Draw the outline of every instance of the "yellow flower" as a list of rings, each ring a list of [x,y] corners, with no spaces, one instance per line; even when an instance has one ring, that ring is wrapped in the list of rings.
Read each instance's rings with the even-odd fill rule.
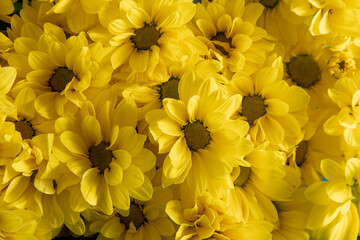
[[[210,77],[216,77],[219,82],[227,83],[227,79],[221,77],[218,73],[222,68],[221,64],[217,61],[213,60],[204,60],[199,62],[194,66],[192,66],[188,63],[179,62],[168,68],[167,78],[156,82],[156,84],[150,86],[144,85],[132,85],[126,88],[121,94],[125,97],[130,97],[134,99],[138,106],[138,111],[139,119],[143,119],[146,113],[154,109],[158,109],[162,108],[164,98],[170,98],[179,100],[184,98],[184,97],[190,90],[189,88],[191,79],[195,73],[197,78],[206,79]],[[113,84],[112,88],[115,89],[117,84]],[[186,81],[189,83],[182,83]],[[194,84],[192,87],[195,88]]]
[[[229,120],[230,116],[235,112],[240,103],[240,95],[235,95],[227,98],[221,91],[217,85],[215,79],[211,78],[201,83],[198,95],[188,95],[183,101],[167,98],[163,100],[164,109],[152,110],[146,116],[146,120],[149,124],[149,129],[154,139],[159,145],[159,153],[168,153],[163,166],[163,186],[168,186],[174,183],[178,184],[186,181],[193,192],[197,195],[202,195],[207,188],[210,180],[222,180],[231,172],[233,165],[239,165],[250,166],[247,162],[243,160],[243,157],[252,150],[252,145],[244,136],[248,129],[248,124],[240,120]]]
[[[192,23],[192,30],[197,37],[206,44],[209,49],[209,54],[211,58],[218,59],[224,66],[223,72],[226,76],[231,77],[233,73],[241,70],[251,74],[254,70],[265,61],[266,52],[272,51],[273,45],[265,39],[267,35],[266,31],[260,27],[254,26],[263,9],[261,5],[257,3],[245,6],[245,0],[233,1],[222,1],[221,3],[213,2],[204,5],[200,4],[196,4],[196,13]]]
[[[155,164],[155,157],[150,150],[142,148],[147,137],[136,133],[135,127],[137,122],[136,113],[136,106],[134,102],[125,99],[115,106],[116,98],[107,99],[108,93],[103,93],[95,102],[95,107],[88,101],[75,118],[58,118],[55,124],[56,131],[59,136],[59,139],[54,146],[54,151],[55,157],[66,164],[70,171],[74,173],[77,177],[80,185],[81,194],[91,206],[95,206],[104,213],[109,215],[113,213],[113,206],[120,209],[127,210],[130,206],[130,196],[140,200],[147,200],[151,198],[152,192],[152,186],[150,180],[144,173],[150,170]]]
[[[47,22],[44,26],[44,31],[34,25],[28,24],[35,34],[31,37],[21,37],[16,39],[14,44],[15,52],[8,55],[9,64],[17,67],[20,79],[24,77],[27,78],[16,83],[12,90],[12,94],[15,96],[24,88],[29,87],[33,89],[36,95],[34,103],[36,111],[44,118],[51,119],[68,114],[73,115],[78,111],[78,109],[87,98],[86,93],[106,87],[111,77],[112,70],[110,65],[104,65],[102,61],[94,61],[93,58],[101,49],[100,43],[89,46],[84,32],[81,33],[77,36],[73,36],[66,39],[64,31],[60,28]]]
[[[121,67],[130,67],[130,78],[137,74],[145,73],[145,77],[150,77],[154,74],[165,74],[166,68],[169,62],[180,60],[182,43],[189,39],[190,43],[196,42],[190,30],[185,27],[185,24],[189,22],[195,13],[195,7],[191,2],[185,1],[172,1],[158,0],[140,1],[124,0],[119,3],[110,3],[100,11],[99,16],[101,24],[89,31],[90,37],[95,41],[101,40],[104,45],[110,44],[112,51],[111,62],[114,69]],[[190,49],[196,49],[195,45],[200,45],[196,44]]]
[[[283,69],[281,58],[279,57],[269,66],[259,70],[250,77],[239,73],[235,74],[229,85],[229,89],[236,94],[240,93],[243,97],[241,105],[237,112],[236,117],[247,121],[250,125],[250,129],[249,133],[252,139],[255,144],[260,144],[268,141],[273,145],[290,145],[297,141],[298,138],[301,138],[301,128],[307,121],[307,115],[306,111],[307,105],[310,99],[306,92],[298,86],[290,86],[282,79]]]
[[[325,132],[330,135],[335,136],[343,136],[347,144],[351,147],[356,147],[360,146],[360,141],[359,134],[360,128],[358,123],[360,118],[360,110],[359,106],[360,96],[359,85],[360,87],[360,74],[358,73],[352,78],[341,78],[335,83],[334,88],[331,88],[328,90],[329,96],[333,102],[337,104],[340,109],[338,113],[332,116],[325,122],[324,127]]]
[[[228,195],[225,197],[229,205],[229,214],[234,217],[239,221],[246,223],[253,220],[265,220],[274,222],[277,221],[277,213],[272,201],[287,201],[291,196],[293,192],[293,186],[294,182],[289,182],[286,177],[289,173],[284,165],[283,166],[285,157],[277,151],[255,150],[247,155],[246,159],[251,165],[251,167],[238,167],[234,168],[231,174],[231,181],[233,184],[233,188],[228,190]]]
[[[155,187],[153,197],[151,200],[144,202],[133,200],[131,202],[129,210],[116,212],[111,216],[101,219],[94,220],[90,225],[89,229],[93,232],[99,232],[99,235],[104,237],[116,240],[122,240],[137,239],[141,240],[152,239],[162,239],[165,237],[171,237],[174,235],[175,231],[174,225],[165,212],[166,203],[172,199],[172,192],[167,188],[163,189],[162,187]]]
[[[314,203],[309,215],[307,223],[307,228],[314,230],[314,235],[316,239],[323,238],[332,240],[333,239],[356,239],[358,232],[359,224],[358,203],[360,199],[359,181],[360,177],[360,160],[357,158],[351,158],[346,161],[338,162],[328,159],[321,160],[321,172],[328,181],[321,181],[313,184],[305,190],[305,197]]]
[[[37,240],[37,230],[40,221],[40,217],[33,212],[29,210],[18,209],[11,207],[7,204],[0,198],[0,237],[3,239],[22,239]]]

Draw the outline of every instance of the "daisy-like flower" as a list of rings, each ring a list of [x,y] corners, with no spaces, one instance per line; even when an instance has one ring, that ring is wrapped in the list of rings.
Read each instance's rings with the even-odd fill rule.
[[[293,142],[297,142],[297,138],[301,137],[301,128],[307,121],[307,114],[305,110],[310,99],[306,92],[298,86],[290,86],[282,79],[283,71],[282,59],[279,56],[271,65],[256,72],[250,77],[239,73],[235,74],[230,83],[229,88],[232,92],[243,96],[242,102],[237,112],[236,117],[247,121],[250,126],[250,136],[255,144],[260,144],[267,141],[274,145],[284,145],[285,148]]]
[[[44,24],[44,31],[35,25],[28,23],[23,26],[32,29],[33,33],[32,37],[21,37],[16,39],[14,45],[15,52],[10,54],[7,58],[9,64],[17,67],[20,79],[26,76],[26,79],[21,80],[16,83],[12,90],[12,94],[15,96],[24,88],[29,87],[33,89],[36,95],[35,104],[36,111],[43,117],[48,119],[52,119],[69,114],[74,115],[82,104],[87,98],[86,93],[98,88],[104,88],[110,80],[112,71],[111,66],[98,61],[94,61],[93,57],[98,51],[100,43],[89,46],[84,32],[77,36],[73,36],[67,39],[62,29],[52,24],[48,23]]]
[[[354,147],[360,146],[360,137],[359,135],[360,127],[359,123],[360,119],[360,89],[359,91],[360,83],[360,74],[358,73],[352,78],[341,78],[335,83],[334,87],[329,89],[328,92],[329,96],[333,102],[337,104],[340,109],[338,113],[332,116],[325,122],[324,127],[325,132],[330,135],[335,136],[343,136],[346,142],[349,146]]]
[[[271,201],[284,201],[289,200],[293,192],[292,182],[290,183],[286,177],[289,173],[284,165],[285,156],[280,154],[278,151],[256,150],[246,156],[246,160],[251,164],[251,167],[238,167],[234,168],[231,174],[231,180],[233,183],[233,188],[227,190],[227,196],[225,197],[227,200],[229,215],[234,216],[236,220],[246,223],[253,220],[264,220],[276,222],[278,218],[275,207]]]
[[[5,202],[1,198],[0,200],[0,235],[2,239],[22,239],[37,240],[37,230],[40,221],[40,217],[33,212],[29,210],[18,209],[11,207]]]
[[[160,239],[173,236],[175,232],[174,225],[165,212],[166,203],[172,199],[172,191],[168,188],[155,187],[153,197],[151,200],[145,202],[133,200],[131,202],[129,210],[116,212],[111,216],[94,220],[90,225],[89,229],[93,232],[99,232],[99,235],[110,239],[119,240],[140,239],[138,240],[155,239]]]
[[[40,134],[27,141],[23,141],[21,152],[14,158],[4,159],[6,160],[0,164],[5,167],[4,175],[1,182],[8,187],[3,189],[4,201],[17,208],[22,209],[30,209],[40,216],[52,228],[59,228],[63,223],[64,219],[62,211],[59,207],[55,193],[56,185],[56,181],[54,180],[55,172],[52,168],[55,160],[52,155],[52,149],[54,137],[54,134]]]
[[[301,17],[293,12],[290,5],[291,0],[247,0],[247,3],[257,2],[263,5],[265,8],[258,20],[257,25],[264,28],[270,35],[275,37],[287,46],[291,45],[296,43],[299,36],[297,35],[296,30],[300,25],[304,23],[304,18]]]
[[[222,69],[222,65],[217,60],[204,60],[197,63],[195,66],[191,67],[189,63],[184,63],[180,62],[169,68],[167,78],[156,84],[150,86],[142,85],[133,85],[126,88],[121,94],[125,97],[130,97],[134,99],[138,106],[138,111],[139,119],[143,119],[146,113],[151,110],[162,108],[164,99],[168,98],[180,100],[180,96],[183,97],[180,93],[185,93],[189,91],[188,86],[190,86],[182,81],[189,81],[195,73],[197,78],[207,79],[211,77],[217,78],[218,83],[226,83],[227,79],[221,77],[218,73]],[[112,86],[113,90],[116,86],[115,84]]]
[[[64,25],[67,25],[70,30],[74,33],[79,33],[82,31],[90,30],[89,29],[97,24],[99,20],[97,14],[100,10],[106,3],[106,0],[95,1],[75,0],[77,1],[65,0],[59,0],[55,1],[55,5],[46,13],[48,14],[55,13],[66,19]]]
[[[226,205],[220,200],[213,198],[207,195],[201,197],[197,197],[194,201],[193,206],[188,206],[182,201],[175,200],[169,201],[166,207],[166,212],[173,221],[180,226],[176,233],[175,240],[186,239],[205,239],[218,240],[225,239],[236,240],[234,239],[243,240],[250,238],[254,239],[270,239],[271,237],[270,231],[272,230],[271,224],[264,221],[256,221],[248,223],[249,224],[237,223],[233,218],[226,214]]]
[[[284,60],[285,72],[284,77],[289,84],[295,84],[305,90],[309,94],[310,98],[309,106],[311,110],[333,106],[327,95],[326,90],[332,86],[337,79],[330,75],[329,70],[332,53],[329,48],[325,48],[325,38],[311,36],[305,29],[299,28],[296,33],[302,38],[299,38],[297,43],[285,54]]]
[[[92,103],[88,102],[75,118],[58,118],[55,124],[55,128],[59,138],[54,147],[54,151],[55,157],[66,164],[70,171],[74,173],[78,179],[77,183],[80,184],[81,194],[91,206],[95,206],[104,213],[109,215],[113,213],[113,206],[120,209],[125,210],[130,209],[130,196],[136,199],[147,200],[151,198],[152,194],[152,185],[149,179],[144,173],[150,170],[155,164],[156,159],[150,150],[143,148],[146,136],[137,133],[135,127],[137,122],[136,113],[136,106],[134,102],[125,99],[115,106],[116,98],[111,100],[107,100],[107,93],[103,93],[95,103],[95,109]]]
[[[353,76],[356,70],[356,63],[354,58],[350,52],[348,51],[341,51],[339,52],[334,52],[334,54],[329,58],[328,63],[328,68],[330,75],[331,75],[337,79],[344,77],[349,77]]]
[[[207,188],[210,180],[222,180],[231,172],[233,165],[239,165],[250,166],[247,162],[243,160],[243,157],[252,150],[252,144],[244,136],[248,129],[248,125],[245,121],[239,120],[230,120],[230,116],[235,112],[239,105],[241,99],[239,95],[227,97],[221,92],[214,78],[206,79],[200,86],[198,95],[189,96],[186,92],[188,101],[184,101],[167,98],[163,100],[164,109],[152,110],[146,116],[146,120],[149,124],[149,129],[154,139],[159,145],[159,153],[168,153],[163,166],[163,186],[168,186],[174,183],[178,184],[186,181],[192,191],[197,195],[202,195]]]
[[[311,16],[312,18],[310,26],[310,31],[312,35],[335,34],[358,35],[359,22],[360,12],[360,5],[358,1],[328,0],[323,1],[315,0],[290,0],[290,5],[292,10],[297,14],[301,16]]]
[[[313,235],[314,239],[357,239],[359,224],[358,203],[360,199],[359,183],[360,171],[360,160],[357,158],[351,158],[346,161],[338,162],[328,159],[321,160],[321,172],[328,181],[321,181],[313,184],[305,190],[305,197],[311,201],[314,204],[310,212],[307,222],[307,226],[309,229],[314,230]]]
[[[264,39],[267,35],[265,30],[255,25],[264,7],[257,3],[245,6],[245,0],[236,1],[232,0],[219,2],[215,1],[205,5],[200,4],[196,4],[196,13],[193,19],[191,28],[197,37],[206,44],[209,49],[209,53],[210,57],[217,59],[224,65],[223,73],[230,78],[233,73],[241,70],[250,73],[254,72],[258,65],[261,65],[265,60],[265,54],[274,48],[271,43]]]
[[[162,74],[169,61],[180,60],[180,47],[187,38],[193,39],[192,33],[185,26],[195,14],[195,7],[190,1],[175,1],[153,0],[147,1],[139,0],[135,1],[131,0],[122,0],[124,1],[110,3],[99,13],[100,25],[89,31],[89,35],[94,41],[99,40],[105,45],[109,43],[113,52],[111,58],[111,62],[114,69],[123,65],[131,67],[131,75],[144,72],[146,76],[151,76],[154,74]]]

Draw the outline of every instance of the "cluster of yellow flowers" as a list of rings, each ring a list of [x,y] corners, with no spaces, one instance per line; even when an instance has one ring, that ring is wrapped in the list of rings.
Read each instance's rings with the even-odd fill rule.
[[[31,0],[0,0],[0,239],[25,240],[45,240],[68,235],[120,240],[248,240],[356,240],[360,230],[360,67],[360,1],[356,0]]]

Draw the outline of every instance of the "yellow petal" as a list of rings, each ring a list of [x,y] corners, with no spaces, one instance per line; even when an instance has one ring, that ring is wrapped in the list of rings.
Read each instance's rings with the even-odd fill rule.
[[[84,135],[87,141],[87,145],[90,146],[97,146],[102,141],[102,137],[100,124],[96,118],[92,116],[86,116],[83,121],[82,124],[82,132]]]
[[[99,187],[98,190],[99,192],[97,193],[99,197],[98,198],[97,206],[99,209],[99,210],[108,215],[111,215],[113,212],[113,204],[111,196],[109,190],[109,185],[108,185],[103,177],[99,177],[100,179]]]
[[[153,192],[153,188],[152,184],[149,179],[145,174],[144,176],[144,182],[140,187],[134,188],[129,189],[129,193],[130,197],[137,199],[141,201],[148,201],[152,198]]]
[[[129,43],[121,46],[112,54],[111,59],[111,63],[113,68],[115,69],[122,65],[123,64],[128,61],[129,57],[134,50],[133,43]]]
[[[49,47],[49,51],[48,49],[50,60],[51,58],[52,62],[58,66],[66,66],[66,58],[67,52],[68,52],[66,47],[63,43],[59,42],[53,42]]]
[[[4,197],[4,201],[10,203],[14,202],[19,199],[27,188],[29,184],[29,178],[21,175],[13,179],[7,188]]]
[[[330,181],[338,181],[345,180],[345,171],[344,167],[343,167],[333,160],[329,159],[323,159],[321,162],[320,166],[321,168],[321,172],[323,173],[324,177]]]
[[[182,137],[178,139],[171,149],[169,153],[169,155],[171,162],[174,168],[180,168],[188,164],[191,160],[191,153],[189,147],[187,146],[186,139],[183,137]]]
[[[0,94],[7,94],[11,88],[15,80],[17,73],[15,68],[11,67],[1,67],[0,70],[0,80],[1,78],[0,85]]]
[[[203,19],[200,19],[196,21],[196,23],[201,32],[203,33],[206,38],[210,39],[216,35],[216,30],[214,26],[213,25],[212,20],[211,22],[207,22],[207,21]]]
[[[33,51],[29,53],[28,61],[31,68],[35,70],[42,69],[54,70],[57,66],[54,64],[46,53],[38,51]]]
[[[163,100],[163,102],[164,108],[169,117],[176,121],[182,125],[184,125],[188,122],[187,110],[185,105],[183,101],[172,99],[167,98]]]
[[[116,158],[112,160],[114,161],[114,162],[121,166],[122,169],[127,169],[130,165],[132,162],[132,158],[130,154],[126,151],[121,149],[113,151],[112,152],[114,156]]]
[[[35,112],[34,101],[36,97],[34,90],[31,88],[25,88],[21,90],[16,97],[15,102],[15,103],[17,107],[18,115],[22,116],[29,120],[33,119],[35,116]]]
[[[34,104],[36,110],[41,116],[46,118],[49,119],[53,119],[57,117],[56,109],[55,104],[57,97],[59,94],[56,92],[47,92],[38,96],[35,101]]]
[[[99,198],[100,185],[101,177],[99,174],[99,170],[96,168],[92,168],[88,170],[84,173],[84,174],[80,184],[80,188],[81,192],[85,199],[88,203],[94,206],[97,205]]]
[[[343,134],[343,130],[344,128],[340,125],[338,115],[334,115],[328,119],[324,124],[324,131],[328,134],[332,136],[337,136]]]
[[[77,134],[73,132],[69,131],[64,131],[60,136],[60,140],[64,145],[67,149],[73,153],[78,154],[83,156],[87,156],[88,152],[88,150],[82,138]]]
[[[118,237],[121,235],[125,228],[124,224],[121,224],[118,218],[113,217],[105,222],[101,229],[101,233],[104,237],[109,238],[113,238]]]
[[[179,124],[173,120],[169,118],[167,118],[159,120],[157,124],[158,124],[159,129],[164,133],[171,136],[180,136],[184,134],[182,130],[181,131],[181,126],[179,126]]]
[[[115,163],[116,162],[112,162],[109,164],[109,168],[105,169],[104,174],[105,179],[108,185],[117,185],[121,183],[123,178],[123,171],[120,165]]]
[[[147,69],[149,58],[149,51],[137,50],[135,50],[131,55],[129,60],[129,64],[131,68],[135,71],[139,72],[143,72]]]
[[[149,149],[143,148],[140,153],[135,156],[132,160],[132,164],[133,164],[139,168],[142,172],[146,172],[150,170],[155,166],[156,158],[152,151],[150,151]]]
[[[265,134],[267,140],[274,144],[278,144],[282,142],[284,138],[285,135],[284,130],[280,124],[272,118],[264,116],[266,117],[263,117],[259,118],[259,124],[262,130]]]
[[[140,27],[144,26],[144,23],[149,23],[150,21],[150,17],[146,11],[141,8],[132,8],[128,10],[126,14],[127,19],[137,28],[142,28]]]
[[[342,181],[338,182],[329,182],[329,183],[326,188],[326,192],[328,193],[330,199],[331,199],[336,202],[341,203],[343,203],[351,199],[352,199],[353,196],[352,196],[350,187],[347,186],[345,181]]]
[[[123,181],[122,183],[129,188],[136,188],[142,185],[144,181],[144,175],[139,168],[133,165],[130,165],[123,173]]]
[[[110,192],[113,202],[114,206],[122,210],[128,210],[130,207],[130,201],[128,189],[121,185],[116,185],[118,186],[109,186]]]
[[[266,112],[278,117],[279,117],[283,116],[287,114],[289,110],[289,108],[288,104],[284,102],[279,99],[274,98],[272,99],[266,99],[265,102],[266,108]]]
[[[0,210],[0,229],[1,231],[10,232],[15,232],[19,229],[21,228],[22,223],[23,223],[21,218],[16,215],[16,214],[9,211],[4,210]]]

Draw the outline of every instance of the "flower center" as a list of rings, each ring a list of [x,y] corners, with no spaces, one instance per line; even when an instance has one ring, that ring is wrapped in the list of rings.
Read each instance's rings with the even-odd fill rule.
[[[351,192],[354,197],[355,198],[351,200],[356,203],[360,201],[360,190],[359,185],[357,179],[354,179],[354,183],[351,187]]]
[[[236,186],[241,187],[247,182],[249,178],[251,173],[251,169],[250,167],[246,167],[240,166],[240,172],[239,176],[235,179],[234,184]]]
[[[318,65],[314,58],[310,55],[299,55],[299,56],[292,58],[290,62],[287,65],[288,74],[297,85],[303,88],[308,88],[316,84],[320,79],[320,70]]]
[[[299,167],[303,164],[306,159],[306,155],[308,151],[308,143],[307,141],[303,141],[299,143],[296,149],[295,157],[295,161],[296,163]]]
[[[254,95],[250,96],[250,95],[244,97],[242,103],[242,115],[246,117],[250,125],[252,125],[255,120],[266,114],[266,106],[263,98],[257,95]]]
[[[279,1],[280,0],[262,0],[258,1],[265,7],[267,8],[271,8],[271,9],[278,5]]]
[[[212,40],[214,45],[216,49],[220,51],[223,55],[228,56],[231,49],[232,47],[233,49],[232,41],[231,37],[227,38],[224,32],[219,32],[210,40]]]
[[[188,147],[193,151],[197,151],[199,149],[203,149],[209,144],[211,139],[210,134],[210,133],[206,128],[201,121],[198,120],[192,123],[189,123],[183,127],[183,129]]]
[[[32,125],[29,121],[24,120],[22,121],[16,121],[14,122],[15,126],[15,130],[19,132],[20,132],[22,139],[31,139],[34,135],[35,137],[35,131]]]
[[[135,35],[130,38],[130,39],[138,50],[149,50],[151,46],[159,44],[157,42],[161,35],[160,31],[156,29],[156,25],[155,23],[151,24],[152,25],[146,23],[143,27],[134,30]]]
[[[178,89],[179,79],[174,77],[172,77],[166,82],[165,82],[160,85],[158,85],[159,89],[160,99],[162,100],[166,98],[170,98],[179,100],[179,96]]]
[[[100,171],[102,174],[106,168],[108,168],[110,163],[111,163],[113,156],[112,152],[113,151],[105,149],[109,146],[109,143],[103,142],[102,142],[96,146],[93,146],[89,148],[89,158],[94,167],[97,167]]]
[[[356,64],[354,60],[350,54],[345,52],[341,52],[343,53],[335,53],[328,61],[328,67],[329,73],[333,76],[338,79],[342,77],[349,76],[353,74],[356,69]]]
[[[71,82],[74,77],[76,77],[76,76],[72,70],[70,70],[66,67],[60,67],[56,69],[55,72],[50,79],[49,84],[52,89],[52,91],[57,92],[61,92],[66,88],[67,84]]]
[[[142,225],[145,223],[146,219],[143,213],[142,209],[139,205],[135,203],[131,203],[130,207],[129,216],[126,217],[119,215],[121,221],[125,226],[126,230],[130,228],[130,223],[132,222],[136,228],[137,229]]]

